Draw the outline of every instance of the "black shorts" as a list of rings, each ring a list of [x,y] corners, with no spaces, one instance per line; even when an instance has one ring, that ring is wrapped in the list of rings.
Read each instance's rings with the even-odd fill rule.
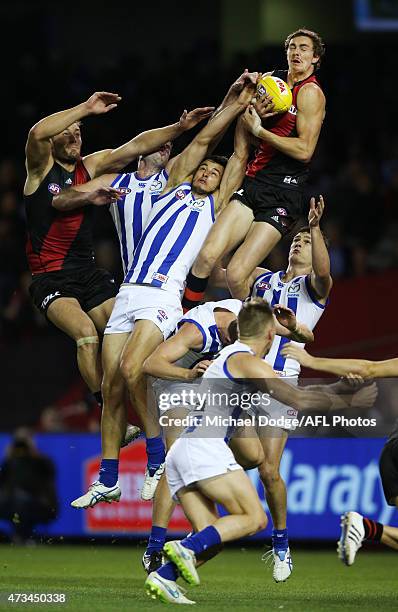
[[[398,439],[392,439],[387,442],[382,451],[379,462],[380,474],[385,498],[388,505],[395,506],[394,500],[398,497]]]
[[[274,185],[261,183],[255,179],[246,177],[240,189],[233,194],[231,199],[237,199],[253,211],[255,221],[267,222],[278,230],[283,236],[290,232],[303,212],[303,193],[290,189],[285,189]]]
[[[87,312],[111,298],[115,297],[117,293],[117,289],[114,280],[106,270],[97,268],[93,267],[67,271],[63,270],[35,275],[29,289],[32,300],[36,307],[44,314],[45,314],[50,304],[57,299],[62,298],[76,298],[78,301],[83,311]]]

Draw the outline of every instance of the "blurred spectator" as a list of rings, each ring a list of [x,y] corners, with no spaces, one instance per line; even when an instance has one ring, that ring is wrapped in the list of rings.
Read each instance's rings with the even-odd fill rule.
[[[40,523],[47,523],[55,519],[57,515],[57,499],[55,483],[55,469],[52,461],[37,450],[32,439],[27,432],[19,431],[15,436],[7,450],[5,460],[0,469],[0,518],[9,521],[13,528],[13,542],[18,543],[24,543],[34,535],[35,526]]]

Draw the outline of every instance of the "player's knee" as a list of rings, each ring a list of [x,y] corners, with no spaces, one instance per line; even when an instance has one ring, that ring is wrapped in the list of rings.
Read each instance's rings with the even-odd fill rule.
[[[143,375],[143,367],[142,361],[129,357],[131,358],[122,358],[120,365],[120,371],[124,380],[125,380],[129,387],[134,386],[140,379]]]
[[[101,390],[102,394],[105,404],[108,404],[110,401],[118,399],[123,396],[124,388],[124,384],[118,384],[113,381],[111,377],[104,375],[101,386]]]
[[[267,527],[268,521],[267,517],[265,513],[260,506],[257,509],[253,511],[251,515],[250,526],[250,535],[257,533],[261,531]]]
[[[242,266],[232,262],[228,266],[226,272],[226,276],[228,285],[231,290],[238,286],[242,279]]]
[[[90,320],[80,326],[75,338],[78,350],[90,351],[97,350],[99,343],[99,339],[97,331],[94,325]]]
[[[270,463],[263,462],[259,467],[259,471],[260,477],[265,487],[268,488],[272,487],[275,483],[279,481],[281,477],[280,476],[278,466],[274,464]]]

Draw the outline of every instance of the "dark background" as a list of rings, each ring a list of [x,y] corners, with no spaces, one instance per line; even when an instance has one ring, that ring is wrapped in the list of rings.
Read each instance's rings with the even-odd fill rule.
[[[369,32],[355,26],[355,2],[335,2],[328,6],[311,0],[299,1],[249,0],[244,3],[232,0],[202,0],[198,5],[179,2],[113,4],[88,1],[79,3],[7,1],[0,8],[2,31],[2,146],[0,156],[0,351],[3,405],[0,428],[7,431],[24,424],[41,431],[96,430],[99,418],[76,369],[73,342],[46,323],[30,304],[27,290],[30,279],[24,252],[25,230],[22,194],[24,175],[24,146],[29,128],[43,116],[85,101],[95,90],[115,91],[124,98],[118,109],[106,116],[85,119],[83,127],[83,154],[120,145],[140,131],[176,121],[184,108],[219,104],[229,85],[245,69],[264,71],[285,67],[283,40],[289,32],[303,26],[320,31],[328,48],[319,74],[327,99],[327,114],[313,162],[308,196],[323,193],[327,207],[322,226],[330,238],[332,270],[336,283],[329,314],[325,314],[317,334],[317,345],[328,353],[381,358],[396,355],[396,323],[398,244],[398,129],[396,119],[396,70],[398,39],[395,31]],[[107,211],[96,211],[95,231],[97,263],[112,270],[119,281],[121,277],[117,240]],[[284,268],[288,239],[275,249],[266,264],[272,269]],[[379,13],[396,18],[397,2],[370,2]],[[217,152],[230,154],[232,147],[232,128]],[[193,133],[177,141],[175,151],[180,151]]]

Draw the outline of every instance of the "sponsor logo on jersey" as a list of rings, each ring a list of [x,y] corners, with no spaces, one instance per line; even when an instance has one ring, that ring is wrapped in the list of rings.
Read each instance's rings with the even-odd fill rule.
[[[205,204],[205,200],[193,200],[188,205],[192,210],[200,212],[203,208]]]
[[[298,183],[298,182],[297,178],[290,176],[285,176],[285,177],[283,180],[284,183],[288,184],[297,185]]]
[[[116,188],[121,194],[126,195],[130,193],[131,193],[131,189],[127,187],[116,187]]]
[[[289,107],[288,113],[295,115],[297,115],[297,108],[293,105],[291,105],[290,109]]]
[[[51,300],[57,297],[60,297],[61,295],[62,294],[58,291],[55,292],[50,294],[45,297],[41,304],[41,308],[44,309],[50,301]]]
[[[284,285],[283,284],[281,281],[278,281],[278,288],[283,288]]]
[[[257,283],[257,288],[263,290],[269,290],[271,288],[271,284],[265,281],[261,281]]]
[[[178,190],[175,195],[179,199],[184,199],[186,194],[184,190]]]
[[[60,193],[61,189],[59,185],[55,183],[50,183],[48,186],[48,190],[52,195],[56,195]]]
[[[278,214],[283,216],[287,216],[287,212],[286,209],[282,208],[278,208],[276,209],[278,213]]]
[[[271,217],[271,219],[272,219],[278,223],[279,223],[279,216],[274,215],[274,216]]]
[[[162,190],[162,182],[159,180],[154,180],[150,187],[150,191],[152,192],[156,191],[158,192]]]
[[[295,284],[290,285],[288,289],[288,293],[298,293],[300,290],[300,285],[299,283],[295,283]]]
[[[137,185],[140,187],[145,187],[146,185],[146,183],[142,182]]]
[[[298,411],[293,409],[289,409],[287,412],[288,415],[291,416],[296,416],[298,413]]]
[[[166,283],[169,277],[166,275],[156,272],[152,274],[152,279],[160,281],[162,283]]]
[[[168,320],[168,317],[165,311],[160,309],[158,309],[158,312],[157,319],[161,322]]]
[[[68,178],[65,182],[66,185],[71,185],[72,183],[72,179],[70,178]]]

